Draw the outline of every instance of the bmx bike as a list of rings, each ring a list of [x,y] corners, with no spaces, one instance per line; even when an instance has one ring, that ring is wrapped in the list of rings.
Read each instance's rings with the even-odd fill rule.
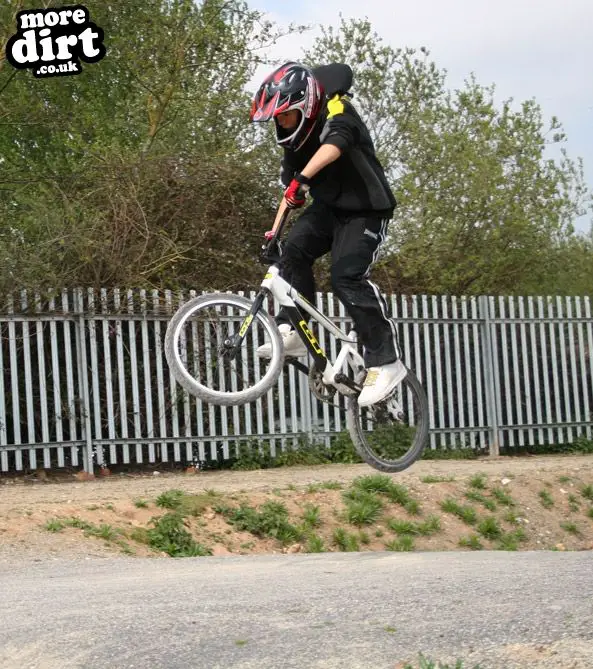
[[[285,364],[291,364],[308,376],[310,390],[319,400],[333,403],[336,393],[345,396],[346,425],[356,451],[368,465],[383,472],[399,472],[411,466],[421,455],[427,443],[428,429],[428,403],[423,387],[412,370],[408,369],[403,380],[385,400],[363,409],[356,402],[367,374],[354,331],[345,333],[280,276],[278,263],[282,249],[280,237],[290,212],[287,208],[277,216],[273,236],[263,248],[262,261],[271,262],[255,299],[229,293],[210,293],[195,297],[182,304],[169,321],[165,337],[165,353],[171,372],[180,385],[191,394],[216,405],[242,405],[259,399],[275,385]],[[309,365],[285,356],[282,339],[276,323],[263,306],[267,296],[274,297],[286,312],[308,351]],[[311,329],[303,312],[315,323],[335,337],[340,346],[335,361],[330,360]],[[271,344],[271,356],[264,360],[256,354],[259,344]]]

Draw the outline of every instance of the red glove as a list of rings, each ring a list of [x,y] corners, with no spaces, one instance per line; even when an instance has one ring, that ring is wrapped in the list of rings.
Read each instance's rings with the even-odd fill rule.
[[[284,196],[288,207],[292,209],[301,207],[305,204],[306,198],[306,194],[309,189],[310,179],[298,173],[292,180],[285,191]]]
[[[264,234],[266,241],[270,241],[273,237],[275,233],[273,232],[275,231],[269,230],[271,231],[266,231]]]

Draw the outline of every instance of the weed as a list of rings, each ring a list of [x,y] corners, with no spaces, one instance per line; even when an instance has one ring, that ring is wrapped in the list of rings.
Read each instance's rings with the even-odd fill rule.
[[[183,495],[179,509],[182,515],[190,515],[196,517],[202,514],[212,503],[214,497],[218,497],[219,493],[212,494],[213,491],[195,495]]]
[[[547,510],[553,506],[554,506],[554,501],[550,494],[547,490],[541,490],[539,493],[540,502]]]
[[[508,510],[503,517],[504,520],[509,523],[513,525],[518,525],[520,521],[518,517],[514,511]]]
[[[150,503],[146,500],[142,499],[138,499],[134,501],[134,504],[136,508],[148,508]]]
[[[490,491],[492,495],[501,505],[510,507],[515,506],[515,503],[511,496],[502,488],[494,488]]]
[[[225,513],[228,521],[241,531],[247,531],[257,536],[264,537],[271,537],[285,544],[296,541],[302,537],[302,530],[288,522],[288,512],[285,503],[269,500],[261,506],[259,511],[243,503],[238,509],[230,509]]]
[[[391,502],[396,503],[404,507],[411,502],[411,498],[409,492],[403,485],[391,482],[392,484],[389,489],[386,493],[386,495]]]
[[[134,528],[129,535],[130,539],[139,543],[150,545],[150,537],[147,528]]]
[[[388,475],[376,474],[358,478],[353,481],[352,486],[361,490],[372,493],[380,492],[383,493],[389,492],[394,484],[392,480]]]
[[[408,535],[417,534],[416,524],[414,522],[407,520],[400,520],[395,518],[391,518],[387,520],[387,526],[394,532],[399,535]]]
[[[382,511],[383,503],[379,497],[374,493],[361,490],[357,490],[357,494],[355,499],[346,497],[346,503],[345,518],[351,524],[359,526],[368,525],[374,523]]]
[[[65,525],[71,527],[87,531],[91,530],[93,527],[91,524],[77,517],[72,517],[64,521]]]
[[[62,531],[66,526],[65,522],[60,519],[54,518],[47,521],[44,527],[47,531],[56,533]]]
[[[333,533],[333,541],[343,552],[354,552],[360,550],[358,537],[342,528],[336,528]]]
[[[400,520],[392,518],[387,521],[387,524],[390,529],[399,535],[417,535],[428,536],[439,531],[441,527],[439,516],[430,515],[424,522],[418,523],[407,520]]]
[[[409,552],[414,550],[414,541],[412,536],[408,535],[404,535],[384,544],[387,550],[398,552]]]
[[[451,476],[447,477],[443,476],[428,475],[421,478],[421,482],[431,484],[432,483],[449,482],[454,482],[455,478]]]
[[[308,504],[304,508],[303,518],[306,525],[310,527],[317,527],[321,524],[320,511],[320,507]]]
[[[481,493],[474,490],[470,490],[465,493],[465,497],[470,500],[480,503],[487,509],[491,511],[496,511],[496,504],[493,500],[486,497]]]
[[[498,540],[497,549],[501,550],[514,551],[518,550],[518,546],[519,542],[524,541],[526,537],[524,530],[520,528],[512,532],[506,533],[502,533]]]
[[[588,509],[586,513],[587,517],[593,519],[593,507],[592,507]]]
[[[120,533],[120,530],[115,529],[110,525],[102,524],[98,526],[91,526],[84,531],[87,536],[92,536],[103,539],[107,541],[112,541],[116,539]]]
[[[87,510],[92,511],[98,510],[99,508],[99,506],[95,504],[91,505],[90,504],[87,508]]]
[[[396,628],[391,626],[386,625],[384,628],[385,631],[389,633],[394,633],[396,632]]]
[[[187,557],[211,555],[211,551],[200,544],[194,541],[192,535],[184,528],[184,519],[178,512],[170,512],[157,519],[152,519],[151,524],[154,526],[148,530],[147,536],[149,545],[154,549],[168,554],[172,557]]]
[[[370,537],[368,533],[364,531],[360,530],[362,531],[359,531],[359,539],[361,544],[366,545],[370,544]]]
[[[480,541],[478,536],[474,534],[468,535],[470,536],[460,538],[458,543],[460,547],[469,548],[473,550],[482,550],[483,547]]]
[[[488,539],[493,540],[500,538],[502,534],[502,530],[499,524],[497,519],[494,517],[485,518],[478,523],[477,528],[478,533]]]
[[[320,484],[322,488],[330,490],[338,490],[343,488],[344,487],[343,483],[342,483],[338,481],[327,481]]]
[[[561,483],[567,483],[571,481],[571,477],[565,475],[558,477],[558,481]]]
[[[115,511],[115,508],[113,504],[111,503],[107,503],[105,506],[106,509],[111,511]]]
[[[576,536],[580,536],[582,534],[581,533],[577,526],[574,522],[561,522],[560,524],[561,528],[565,530],[567,532],[572,534]]]
[[[458,659],[453,667],[447,664],[443,664],[439,661],[438,665],[432,660],[426,658],[424,655],[420,654],[419,659],[418,669],[464,669],[463,660]],[[404,666],[404,669],[416,669],[409,663]],[[472,669],[480,669],[480,665],[475,665]]]
[[[471,525],[475,524],[477,517],[476,511],[473,507],[465,505],[463,506],[459,504],[452,498],[446,498],[441,504],[441,509],[458,517],[467,524]]]
[[[237,646],[241,647],[247,644],[248,642],[248,640],[242,639],[238,639],[240,640],[236,640],[235,643]]]
[[[375,537],[379,538],[385,535],[383,529],[379,528],[378,527],[375,531]]]
[[[590,501],[593,501],[593,484],[589,484],[580,489],[581,495]]]
[[[309,553],[320,553],[325,552],[325,549],[323,539],[316,534],[312,533],[307,537],[306,552]]]
[[[181,506],[185,494],[183,491],[176,489],[171,489],[160,494],[156,500],[156,506],[172,510],[177,509]]]
[[[420,515],[421,511],[419,503],[415,499],[410,499],[404,505],[404,510],[411,515]]]
[[[577,496],[573,494],[569,494],[568,497],[569,509],[570,507],[571,512],[577,512],[579,511],[581,506],[581,502],[579,498]]]
[[[487,486],[486,484],[487,478],[485,474],[481,473],[475,475],[470,479],[469,484],[472,488],[479,490],[485,490]]]

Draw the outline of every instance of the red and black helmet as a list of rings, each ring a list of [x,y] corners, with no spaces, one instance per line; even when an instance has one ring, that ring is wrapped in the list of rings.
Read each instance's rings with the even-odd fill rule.
[[[310,70],[304,66],[295,62],[288,62],[278,68],[265,79],[255,96],[252,105],[250,116],[250,122],[263,122],[275,119],[276,136],[278,145],[297,151],[304,143],[309,136],[316,122],[323,100],[323,90],[319,82]],[[276,119],[279,114],[296,109],[300,112],[300,120],[296,127],[288,131],[281,127]]]

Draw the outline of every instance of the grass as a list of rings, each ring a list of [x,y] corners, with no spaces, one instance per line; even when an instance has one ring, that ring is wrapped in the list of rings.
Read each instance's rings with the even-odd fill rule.
[[[580,536],[581,534],[580,530],[579,529],[576,524],[576,523],[566,521],[568,522],[562,522],[560,523],[560,527],[567,532],[576,536]]]
[[[383,509],[383,502],[375,493],[357,489],[353,489],[349,492],[354,493],[349,496],[345,496],[346,509],[344,515],[348,523],[358,526],[369,525],[375,522],[380,515]]]
[[[444,482],[455,482],[455,478],[452,476],[446,477],[444,476],[428,475],[421,478],[421,481],[428,484]]]
[[[349,532],[343,528],[336,528],[333,533],[333,543],[339,547],[344,552],[355,552],[360,550],[359,538],[354,534]]]
[[[441,504],[441,509],[446,512],[455,515],[467,524],[474,525],[477,520],[477,515],[475,510],[473,507],[466,505],[461,505],[451,498],[446,498]]]
[[[515,551],[519,549],[519,543],[527,539],[525,532],[521,527],[516,530],[508,533],[502,533],[498,541],[496,548],[500,550]]]
[[[185,494],[182,490],[174,489],[163,492],[156,498],[156,504],[158,507],[172,510],[180,508]]]
[[[465,669],[463,661],[464,660],[458,659],[454,665],[444,664],[440,662],[437,663],[421,654],[420,653],[417,667],[408,663],[404,667],[404,669]],[[476,665],[471,669],[481,669],[480,665]]]
[[[134,506],[137,508],[148,508],[150,503],[146,500],[142,499],[138,499],[134,501]]]
[[[492,496],[497,500],[499,504],[509,507],[515,506],[515,503],[511,496],[502,488],[493,488],[491,491]]]
[[[414,535],[429,536],[438,532],[441,528],[440,517],[432,515],[422,522],[415,522],[408,520],[401,520],[394,518],[387,519],[387,526],[398,535]]]
[[[495,502],[491,499],[486,497],[481,493],[475,490],[465,491],[465,497],[470,500],[477,502],[481,504],[487,509],[491,511],[495,511],[497,507]]]
[[[321,526],[320,507],[315,505],[307,504],[304,509],[303,514],[303,520],[306,525],[312,528]]]
[[[469,483],[470,487],[479,490],[485,490],[487,487],[487,477],[484,473],[480,473],[471,477]]]
[[[483,550],[483,545],[482,545],[478,536],[474,534],[472,534],[465,537],[461,537],[458,542],[459,547],[469,548],[473,550]]]
[[[573,494],[569,494],[567,500],[568,498],[569,507],[572,513],[573,512],[577,512],[580,510],[581,506],[581,502],[579,498],[575,495]]]
[[[146,532],[147,542],[152,549],[163,552],[172,557],[190,557],[211,555],[211,551],[199,543],[195,542],[190,532],[188,532],[185,526],[185,520],[178,512],[170,512],[157,519],[153,519],[151,523],[153,527]]]
[[[414,550],[414,541],[412,536],[406,534],[395,539],[391,541],[385,543],[385,548],[390,551],[401,552],[409,552]]]
[[[593,484],[589,484],[580,489],[581,495],[588,500],[593,502]]]
[[[546,490],[541,490],[538,494],[541,503],[544,508],[548,509],[554,506],[554,501],[550,493]]]
[[[312,494],[318,492],[322,490],[338,490],[343,488],[344,486],[341,482],[335,481],[326,481],[317,483],[309,484],[306,489],[307,493]]]
[[[513,525],[518,525],[520,521],[517,515],[514,511],[510,510],[509,510],[504,514],[503,518],[505,521]]]
[[[323,539],[316,534],[312,533],[307,537],[306,550],[307,553],[320,553],[325,552],[325,548]]]
[[[593,519],[593,507],[592,507],[587,510],[586,514],[588,518]]]
[[[499,539],[502,535],[502,530],[497,519],[493,516],[491,517],[485,518],[480,521],[477,526],[477,532],[487,539],[492,540]]]
[[[277,540],[284,544],[295,542],[303,537],[303,530],[288,521],[288,511],[284,503],[272,500],[268,500],[258,509],[242,503],[237,509],[225,509],[224,514],[228,522],[232,524],[237,530],[249,532],[259,537],[269,537]]]

